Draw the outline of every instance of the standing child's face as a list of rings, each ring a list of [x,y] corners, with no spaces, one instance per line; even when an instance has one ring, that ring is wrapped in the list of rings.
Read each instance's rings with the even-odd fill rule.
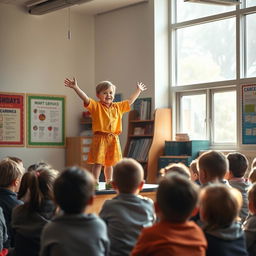
[[[108,106],[110,106],[114,99],[115,94],[115,90],[112,86],[107,89],[97,94],[98,99],[99,97],[100,102]]]

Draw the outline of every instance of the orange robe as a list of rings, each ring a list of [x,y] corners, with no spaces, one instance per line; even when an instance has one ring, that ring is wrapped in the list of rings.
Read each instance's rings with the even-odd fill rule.
[[[122,157],[121,149],[119,140],[118,136],[122,131],[122,117],[124,113],[130,111],[130,105],[128,100],[119,102],[114,102],[108,107],[101,103],[90,98],[89,106],[85,106],[91,114],[92,120],[92,129],[94,133],[88,156],[87,163],[92,164],[101,164],[105,166],[112,166],[118,162]]]

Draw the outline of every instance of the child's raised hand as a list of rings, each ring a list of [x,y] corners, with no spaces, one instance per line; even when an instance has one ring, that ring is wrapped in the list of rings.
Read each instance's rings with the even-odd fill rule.
[[[148,89],[147,88],[146,85],[141,82],[137,82],[137,87],[140,91],[144,91]]]
[[[77,82],[75,78],[72,79],[74,80],[71,80],[67,78],[64,80],[64,84],[66,87],[75,88],[77,86]]]

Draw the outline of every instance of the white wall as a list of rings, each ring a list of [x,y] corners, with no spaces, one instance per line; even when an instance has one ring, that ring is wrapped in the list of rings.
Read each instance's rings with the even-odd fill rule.
[[[95,56],[95,78],[96,82],[103,80],[109,80],[117,85],[117,92],[122,94],[123,99],[127,99],[136,88],[136,81],[142,81],[148,86],[148,90],[141,95],[141,97],[152,97],[154,101],[154,14],[153,1],[139,4],[117,10],[96,16],[95,21],[95,47],[96,51]],[[127,115],[125,115],[123,121],[124,127],[122,135],[120,137],[121,143],[124,149],[127,132]]]
[[[62,10],[42,16],[33,16],[26,13],[11,5],[0,4],[0,92],[7,92],[66,95],[66,136],[77,136],[79,133],[79,120],[82,110],[82,103],[72,90],[64,87],[63,81],[66,76],[76,76],[82,89],[86,90],[90,94],[94,94],[94,88],[95,84],[94,75],[94,18],[92,17],[71,13],[71,30],[72,36],[71,40],[67,40],[68,20],[67,9]],[[31,164],[39,160],[43,160],[48,162],[58,169],[62,169],[65,165],[65,148],[52,148],[0,147],[0,158],[10,155],[19,157],[23,159],[26,167]]]

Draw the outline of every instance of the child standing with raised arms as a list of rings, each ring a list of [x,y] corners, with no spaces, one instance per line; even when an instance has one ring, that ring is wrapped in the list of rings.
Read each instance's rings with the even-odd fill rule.
[[[127,101],[126,100],[119,102],[113,102],[115,96],[116,86],[111,83],[112,82],[106,81],[100,82],[96,87],[96,95],[99,100],[98,102],[88,97],[87,94],[80,89],[75,78],[72,80],[66,78],[64,82],[65,86],[72,88],[83,101],[85,108],[87,108],[91,115],[92,121],[92,129],[94,133],[87,161],[89,164],[93,164],[92,172],[97,182],[98,182],[102,166],[104,166],[104,172],[106,184],[106,189],[111,189],[111,183],[113,170],[112,166],[116,164],[122,157],[121,149],[118,135],[122,132],[122,117],[124,113],[130,111],[130,107],[138,97],[142,91],[147,89],[143,83],[139,82],[137,84],[137,88]]]

